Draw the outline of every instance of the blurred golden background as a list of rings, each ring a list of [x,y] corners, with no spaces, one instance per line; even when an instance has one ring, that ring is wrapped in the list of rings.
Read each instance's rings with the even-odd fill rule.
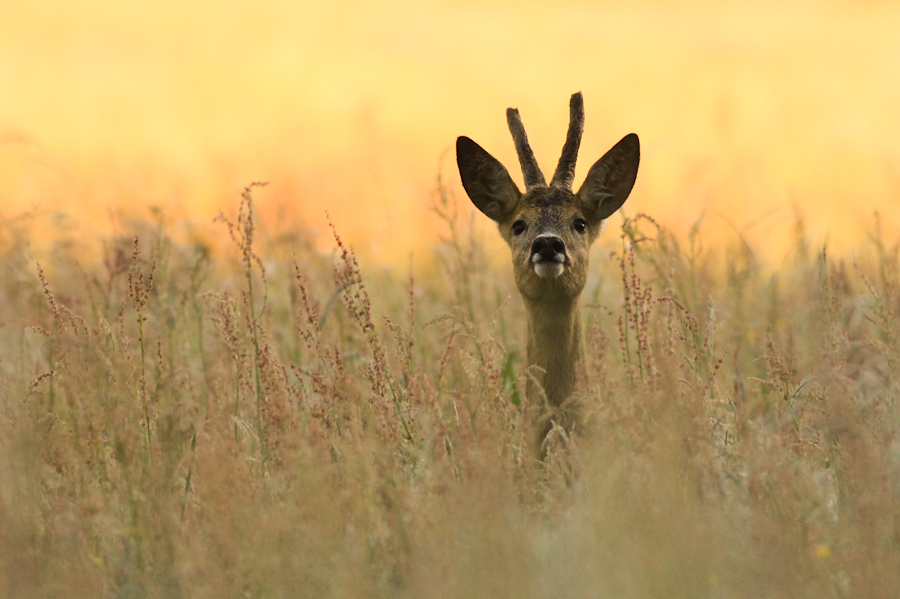
[[[569,94],[584,91],[587,117],[575,186],[595,160],[627,132],[639,133],[644,151],[638,182],[625,210],[646,212],[683,236],[699,218],[708,243],[742,237],[776,261],[782,259],[800,214],[810,239],[845,252],[870,229],[877,210],[888,232],[900,221],[900,10],[896,3],[846,2],[547,2],[410,0],[303,2],[278,0],[127,3],[112,0],[4,2],[0,7],[0,219],[30,218],[47,237],[64,226],[90,239],[115,231],[120,216],[147,216],[154,205],[174,219],[207,224],[219,211],[234,212],[242,188],[254,180],[272,183],[255,195],[268,227],[280,232],[301,224],[327,246],[326,209],[344,238],[373,260],[402,264],[437,241],[440,223],[429,211],[439,169],[465,205],[452,150],[457,135],[469,135],[508,166],[515,180],[522,181],[503,113],[507,106],[519,107],[542,168],[552,171],[565,135]]]

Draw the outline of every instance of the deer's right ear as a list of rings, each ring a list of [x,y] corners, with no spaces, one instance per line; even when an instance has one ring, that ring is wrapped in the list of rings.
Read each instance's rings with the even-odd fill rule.
[[[520,192],[504,166],[476,143],[467,137],[462,136],[457,139],[456,147],[458,165],[463,186],[474,205],[483,213],[493,220],[499,222],[513,211],[521,196]]]
[[[640,146],[638,136],[633,133],[626,136],[621,140],[591,167],[584,183],[576,194],[583,205],[588,218],[598,222],[607,218],[620,208],[628,197],[635,183],[640,159]]]

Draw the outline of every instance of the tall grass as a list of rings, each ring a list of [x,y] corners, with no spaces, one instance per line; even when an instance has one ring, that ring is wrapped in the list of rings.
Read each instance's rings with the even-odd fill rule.
[[[627,220],[621,228],[621,251],[595,257],[585,308],[590,378],[584,431],[571,437],[555,430],[545,462],[534,462],[529,446],[523,309],[510,279],[496,276],[483,249],[459,219],[453,194],[439,185],[434,206],[448,228],[429,277],[361,266],[347,240],[334,231],[335,252],[322,256],[301,239],[269,239],[254,220],[252,188],[246,189],[236,216],[222,215],[216,226],[235,243],[231,256],[212,256],[201,244],[176,243],[164,225],[143,224],[106,243],[102,264],[83,263],[65,244],[39,265],[30,254],[27,230],[6,224],[0,237],[0,595],[21,597],[896,597],[900,584],[900,443],[898,439],[898,248],[884,245],[877,229],[852,262],[806,246],[800,234],[790,258],[775,271],[760,265],[747,245],[707,248],[693,235],[687,248],[648,216]]]

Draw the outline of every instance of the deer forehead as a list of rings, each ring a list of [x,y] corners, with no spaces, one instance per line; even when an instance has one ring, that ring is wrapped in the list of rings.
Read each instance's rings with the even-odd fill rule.
[[[565,190],[551,189],[534,190],[523,196],[516,210],[512,214],[511,222],[521,219],[528,221],[530,225],[543,226],[558,226],[581,215],[581,211],[574,194]]]
[[[528,206],[532,206],[536,208],[562,208],[574,205],[576,197],[572,191],[555,187],[541,187],[529,191],[522,197],[521,204]]]

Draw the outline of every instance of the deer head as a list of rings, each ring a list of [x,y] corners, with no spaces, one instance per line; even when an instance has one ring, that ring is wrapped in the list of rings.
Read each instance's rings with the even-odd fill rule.
[[[457,160],[463,185],[472,202],[479,210],[498,224],[500,233],[511,248],[516,284],[526,302],[553,302],[577,299],[586,282],[590,246],[600,233],[605,220],[622,206],[629,195],[636,178],[640,156],[638,135],[628,134],[592,166],[578,193],[572,190],[576,160],[584,125],[583,99],[580,92],[571,96],[568,133],[556,171],[548,186],[531,149],[518,110],[509,107],[507,118],[524,176],[525,192],[521,192],[503,165],[471,139],[462,136],[457,139]]]

